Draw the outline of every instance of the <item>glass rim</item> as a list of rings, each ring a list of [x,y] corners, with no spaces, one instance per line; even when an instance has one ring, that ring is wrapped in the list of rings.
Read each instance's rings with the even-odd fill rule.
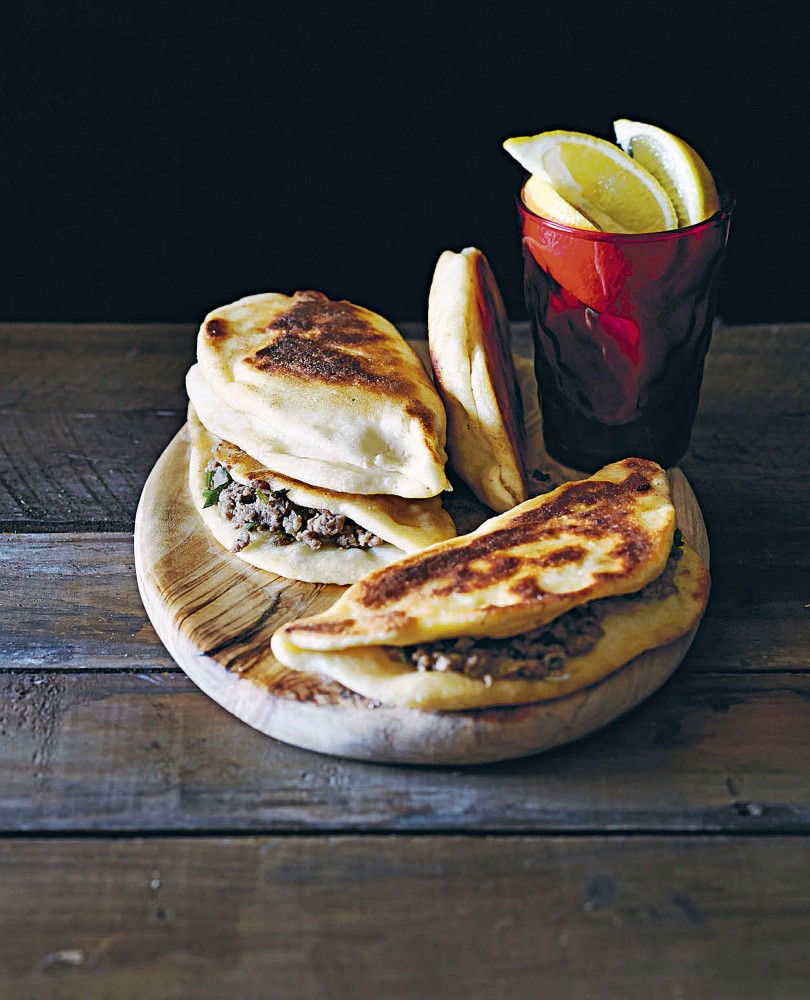
[[[523,190],[531,175],[526,174],[516,197],[517,206],[521,216],[534,220],[545,227],[581,239],[614,243],[642,243],[663,241],[682,237],[721,223],[729,218],[736,204],[736,200],[731,196],[723,180],[717,175],[713,175],[721,202],[720,207],[714,214],[699,222],[685,227],[648,233],[615,233],[578,229],[538,215],[528,208],[522,198]]]

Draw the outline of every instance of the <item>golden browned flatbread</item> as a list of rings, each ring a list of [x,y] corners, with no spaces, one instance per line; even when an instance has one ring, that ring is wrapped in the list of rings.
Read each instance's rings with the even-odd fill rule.
[[[261,489],[266,498],[281,490],[297,507],[339,515],[384,541],[369,548],[353,547],[342,548],[327,539],[319,548],[312,548],[304,540],[282,545],[274,544],[275,533],[254,529],[248,533],[250,541],[235,554],[258,568],[290,578],[313,583],[350,584],[369,573],[431,544],[455,536],[455,528],[439,497],[413,500],[387,495],[352,495],[310,486],[269,470],[233,444],[210,435],[200,422],[193,405],[189,405],[189,424],[191,447],[189,466],[189,485],[195,506],[212,534],[220,544],[231,549],[244,529],[226,518],[217,504],[205,507],[206,468],[212,459],[225,468],[234,482]]]
[[[485,255],[479,249],[467,248],[459,253],[444,251],[437,262],[429,294],[428,333],[431,360],[437,384],[446,408],[448,449],[451,464],[482,502],[501,513],[526,500],[529,494],[524,459],[525,449],[522,404],[511,349],[509,324],[500,292]]]
[[[300,649],[278,632],[272,642],[274,654],[288,667],[324,674],[361,695],[379,702],[431,711],[449,711],[534,703],[556,699],[599,683],[640,654],[674,641],[699,623],[708,598],[709,573],[694,550],[686,543],[675,576],[675,592],[659,600],[608,598],[605,603],[611,606],[601,621],[602,633],[590,651],[566,660],[563,668],[534,679],[506,677],[487,683],[487,678],[474,678],[458,672],[420,671],[406,661],[401,648],[389,645],[363,646],[326,652]]]
[[[435,545],[355,584],[324,614],[284,626],[283,635],[302,648],[325,650],[386,643],[401,645],[459,635],[495,637],[513,635],[552,620],[575,605],[598,598],[637,590],[663,572],[674,532],[675,516],[665,472],[657,464],[639,459],[628,459],[605,467],[589,479],[566,484],[485,522],[475,532]]]
[[[433,710],[451,710],[542,701],[594,683],[645,650],[670,642],[696,624],[705,606],[709,576],[698,556],[686,545],[674,571],[674,590],[655,598],[638,594],[662,575],[672,552],[675,517],[664,470],[651,461],[628,459],[605,467],[589,479],[566,484],[489,521],[471,534],[438,544],[375,573],[349,588],[326,613],[284,625],[272,638],[273,654],[289,668],[323,673],[367,697],[394,704]],[[443,669],[418,670],[403,650],[448,639],[506,639],[531,633],[549,623],[558,624],[568,612],[602,603],[601,635],[593,648],[569,657],[563,674],[551,671],[541,676],[476,677]]]
[[[268,468],[306,483],[345,493],[388,494],[414,498],[435,496],[448,486],[445,474],[445,416],[443,406],[422,363],[392,324],[373,312],[347,302],[334,302],[317,292],[297,292],[293,297],[272,293],[249,296],[208,314],[198,334],[197,359],[187,378],[187,391],[205,427],[218,436],[235,444]]]

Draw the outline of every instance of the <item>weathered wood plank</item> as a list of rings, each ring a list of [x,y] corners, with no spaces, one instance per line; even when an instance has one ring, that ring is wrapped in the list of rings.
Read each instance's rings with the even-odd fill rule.
[[[667,997],[694,1000],[804,1000],[810,993],[810,900],[807,889],[810,843],[804,839],[430,837],[412,838],[269,838],[96,841],[6,841],[0,847],[2,864],[0,990],[3,996],[69,1000],[113,996],[118,1000],[242,997],[349,998],[511,998],[562,997],[573,1000]]]
[[[7,586],[0,588],[0,669],[174,669],[174,664],[148,622],[137,591],[131,534],[0,534],[0,577]],[[687,660],[690,670],[727,671],[747,670],[804,671],[810,669],[810,623],[805,586],[810,576],[810,547],[799,530],[770,533],[752,538],[741,528],[719,530],[713,540],[713,590],[708,611]]]
[[[98,534],[80,535],[0,535],[0,655],[0,669],[171,669],[175,665],[158,639],[139,599],[135,574],[131,534]]]
[[[1,323],[0,344],[4,360],[4,377],[0,394],[0,409],[5,412],[100,412],[185,408],[184,374],[194,359],[196,326],[192,324],[153,324]]]
[[[716,332],[707,359],[702,394],[690,450],[682,465],[700,500],[711,539],[720,527],[732,524],[748,527],[767,526],[769,532],[808,526],[808,495],[810,480],[810,327],[806,325],[722,328]]]
[[[712,670],[806,670],[810,665],[810,612],[806,603],[810,600],[810,527],[790,526],[774,528],[768,520],[757,522],[733,518],[709,530],[712,548],[712,592],[707,612],[692,649],[690,662]]]
[[[185,409],[151,411],[64,413],[20,413],[0,411],[0,531],[131,530],[138,498],[150,470],[170,439],[185,421]]]
[[[810,747],[810,677],[795,675],[703,676],[686,671],[677,675],[641,707],[594,736],[549,753],[508,763],[463,769],[380,766],[325,757],[278,743],[239,722],[204,696],[181,674],[8,673],[0,675],[0,735],[3,747],[3,780],[0,786],[0,831],[129,831],[182,830],[239,831],[304,830],[693,831],[810,831]]]
[[[182,377],[193,359],[194,325],[157,325],[0,324],[0,346],[4,359],[4,378],[0,390],[0,531],[130,530],[141,486],[155,460],[181,424],[186,402]],[[810,326],[799,325],[718,329],[707,362],[705,385],[691,452],[683,466],[706,513],[710,534],[730,521],[751,525],[767,523],[772,530],[806,523],[806,499],[810,478],[810,410],[807,406],[810,374]],[[419,325],[402,324],[405,333],[416,334]]]
[[[0,393],[0,530],[131,530],[137,498],[152,465],[184,419],[186,404],[183,378],[194,354],[194,329],[191,325],[159,325],[1,324],[0,345],[4,359],[4,377]]]
[[[158,324],[0,323],[0,344],[4,359],[4,378],[0,393],[0,408],[47,412],[59,408],[66,412],[174,408],[185,407],[183,377],[194,356],[196,324]],[[708,414],[739,411],[741,396],[761,395],[759,415],[765,417],[806,409],[803,393],[807,376],[798,363],[810,356],[810,323],[721,327],[715,332],[707,362],[701,407]],[[410,338],[424,337],[424,324],[400,322],[399,329]],[[527,324],[513,324],[517,342],[522,343],[527,340]]]

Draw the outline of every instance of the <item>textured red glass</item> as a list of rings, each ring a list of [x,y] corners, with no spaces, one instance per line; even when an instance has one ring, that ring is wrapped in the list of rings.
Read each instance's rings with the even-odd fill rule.
[[[535,341],[535,357],[547,452],[558,461],[584,471],[595,471],[606,463],[630,456],[651,458],[668,467],[676,464],[688,449],[714,318],[717,288],[733,204],[726,198],[720,211],[704,222],[683,229],[651,234],[611,234],[574,229],[536,216],[519,200],[525,269],[525,295]]]

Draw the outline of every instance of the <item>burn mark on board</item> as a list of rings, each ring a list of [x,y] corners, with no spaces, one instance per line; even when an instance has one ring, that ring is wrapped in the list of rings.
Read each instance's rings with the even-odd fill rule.
[[[268,606],[255,620],[244,627],[236,633],[207,650],[202,651],[201,655],[214,658],[218,655],[237,646],[247,645],[261,630],[266,623],[274,616],[280,603],[280,597],[277,593],[272,598]],[[228,669],[233,669],[229,664]]]

